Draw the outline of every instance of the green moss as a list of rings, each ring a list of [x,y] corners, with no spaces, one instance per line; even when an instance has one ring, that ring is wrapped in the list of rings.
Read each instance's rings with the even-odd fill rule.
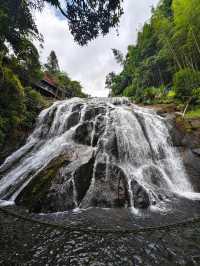
[[[58,172],[61,167],[68,164],[69,162],[69,158],[65,155],[61,155],[60,157],[56,158],[44,169],[36,176],[34,178],[24,190],[18,197],[16,200],[16,204],[26,206],[30,210],[35,211],[35,209],[39,210],[40,207],[46,196],[54,178],[56,177]]]

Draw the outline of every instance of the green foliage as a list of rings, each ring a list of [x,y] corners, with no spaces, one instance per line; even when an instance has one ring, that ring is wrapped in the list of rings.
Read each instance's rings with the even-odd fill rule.
[[[192,90],[192,103],[198,106],[200,106],[200,88],[196,88]]]
[[[137,44],[128,46],[128,52],[124,62],[122,72],[114,77],[110,86],[112,90],[112,95],[132,95],[137,101],[150,102],[171,102],[177,100],[184,102],[188,100],[188,97],[192,97],[192,104],[198,104],[198,97],[194,93],[193,89],[200,87],[199,81],[200,61],[200,0],[160,0],[157,8],[152,10],[152,16],[149,22],[144,24],[143,29],[138,33]],[[175,88],[168,94],[169,88]],[[159,91],[164,87],[164,91]]]
[[[132,84],[128,86],[128,88],[127,86],[123,92],[123,96],[127,97],[131,97],[134,96],[137,88]]]
[[[112,85],[114,81],[114,79],[116,75],[114,72],[111,72],[106,76],[105,87],[111,91],[112,91]]]
[[[116,49],[112,49],[113,54],[117,63],[121,65],[125,64],[124,63],[124,57],[122,52]]]
[[[23,41],[28,39],[31,36],[40,39],[38,31],[31,12],[29,6],[28,1],[20,0],[11,0],[3,1],[5,0],[0,0],[0,49],[7,49],[6,43],[9,43],[16,55],[21,51],[21,45]]]
[[[176,92],[174,90],[170,90],[165,96],[165,100],[164,98],[165,102],[166,103],[170,103],[174,102],[177,97],[176,96]]]
[[[99,0],[91,1],[81,0],[83,1],[75,0],[74,1],[68,0],[60,1],[62,0],[29,0],[28,2],[30,7],[37,9],[42,9],[45,2],[49,3],[60,11],[63,16],[67,19],[70,31],[74,37],[75,41],[79,43],[80,45],[84,45],[95,38],[100,34],[106,35],[109,32],[110,28],[118,27],[120,18],[123,13],[122,4],[123,0]]]
[[[186,113],[185,118],[191,119],[200,118],[200,108],[198,108],[200,107],[196,108],[193,110]]]
[[[193,89],[198,89],[196,88],[200,87],[200,73],[199,71],[195,71],[188,68],[186,68],[177,72],[174,76],[174,86],[177,98],[183,99],[183,100],[188,98],[186,97],[191,97],[192,95]]]
[[[53,72],[49,73],[48,71],[48,75],[50,75],[51,79],[53,79],[56,85],[64,90],[68,98],[77,97],[86,97],[86,93],[85,95],[82,90],[83,89],[80,83],[81,82],[71,80],[67,73],[57,70],[56,72],[52,73]]]
[[[152,87],[148,87],[143,90],[143,92],[138,99],[140,101],[146,104],[151,104],[155,102],[155,101],[157,97],[157,101],[160,97],[161,99],[161,93],[159,88]]]
[[[100,34],[104,35],[108,33],[110,28],[117,27],[119,23],[120,18],[123,13],[122,6],[122,0],[108,0],[86,1],[87,0],[79,1],[77,0],[73,1],[69,0],[65,0],[66,8],[65,12],[61,8],[60,1],[58,0],[45,0],[51,3],[58,8],[59,8],[63,15],[67,18],[70,30],[76,42],[77,42],[81,45],[85,45],[91,40],[95,38]]]
[[[24,90],[18,78],[10,69],[1,67],[0,69],[1,71],[2,77],[0,80],[0,135],[1,141],[4,141],[4,139],[6,135],[10,130],[15,128],[20,125],[24,117],[25,108],[24,99]]]
[[[26,112],[24,118],[21,125],[27,129],[32,129],[35,123],[36,118],[39,112],[46,107],[47,107],[47,103],[41,95],[41,94],[30,87],[26,87],[28,88],[25,88],[25,97],[24,101],[26,108]]]
[[[0,66],[0,148],[4,145],[8,139],[13,137],[16,131],[30,130],[34,127],[35,120],[39,112],[45,107],[46,107],[46,103],[42,96],[37,92],[29,88],[24,89],[18,77],[14,73],[10,68]]]

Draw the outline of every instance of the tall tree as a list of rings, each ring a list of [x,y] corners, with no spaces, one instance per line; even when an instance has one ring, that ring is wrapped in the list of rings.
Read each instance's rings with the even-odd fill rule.
[[[55,51],[52,50],[50,53],[49,57],[47,59],[47,64],[45,64],[45,66],[47,70],[50,74],[56,74],[59,70],[59,65],[57,57]]]

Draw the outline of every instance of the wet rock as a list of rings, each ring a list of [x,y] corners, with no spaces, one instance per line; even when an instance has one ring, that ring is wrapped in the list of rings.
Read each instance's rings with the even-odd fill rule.
[[[196,192],[200,192],[200,160],[199,155],[195,153],[190,149],[183,147],[179,149],[182,155],[183,162],[185,166],[187,174],[188,174],[190,182],[191,182],[195,191]]]
[[[137,181],[133,180],[131,182],[131,187],[133,195],[133,197],[134,207],[137,208],[145,209],[149,207],[150,205],[150,200],[147,191],[140,185],[139,185]]]
[[[101,106],[98,107],[94,106],[88,106],[85,112],[83,119],[85,121],[89,121],[94,120],[96,116],[100,114],[105,115],[106,111],[105,107]]]
[[[56,158],[46,167],[32,179],[29,184],[18,196],[15,201],[17,205],[21,205],[27,207],[30,211],[37,212],[56,211],[61,208],[58,205],[53,196],[54,193],[57,193],[54,186],[52,190],[52,185],[53,181],[61,175],[61,171],[62,167],[66,166],[70,163],[70,159],[71,159],[69,154],[65,154]],[[62,209],[70,208],[74,208],[73,197],[72,184],[69,182],[66,189],[69,193],[68,202],[62,200],[58,201],[65,205]],[[58,197],[62,197],[62,193],[60,193]],[[71,177],[69,176],[66,178],[68,179]]]
[[[98,142],[98,141],[103,134],[105,130],[106,123],[105,121],[105,117],[101,115],[96,118],[95,127],[95,131],[93,137],[92,146],[96,146]]]
[[[77,103],[79,104],[75,104],[72,108],[72,112],[78,111],[78,112],[83,108],[83,104],[81,103]]]
[[[162,189],[163,187],[168,188],[168,185],[164,178],[162,173],[161,172],[156,166],[152,165],[144,168],[142,173],[143,177],[143,180],[147,183],[152,185],[158,188],[158,189]]]
[[[193,129],[199,129],[200,127],[200,119],[192,119],[190,120],[191,126]]]
[[[94,158],[93,156],[88,162],[82,165],[75,171],[74,176],[74,180],[76,191],[76,198],[78,205],[80,204],[90,186],[92,177],[93,176]]]
[[[117,160],[118,156],[118,148],[117,139],[116,135],[114,131],[110,132],[110,135],[108,140],[106,144],[106,150],[108,154],[113,155]]]
[[[91,143],[91,135],[93,128],[93,123],[91,122],[84,122],[78,126],[75,131],[72,137],[75,142],[85,145],[90,145]]]
[[[196,149],[192,149],[192,152],[196,155],[200,156],[200,148]]]
[[[80,113],[78,112],[72,112],[72,114],[68,117],[67,121],[66,130],[68,130],[72,127],[78,124],[78,123],[80,119]]]
[[[116,207],[127,207],[129,204],[128,186],[125,174],[118,166],[114,165],[107,165],[101,162],[96,165],[94,178],[95,178],[93,186],[89,190],[82,202],[81,207],[88,207],[92,206],[97,207],[109,207],[107,208]]]
[[[90,107],[86,107],[88,108],[85,110],[84,118],[83,116],[83,121],[87,121],[91,120],[95,118],[95,112],[94,108]]]

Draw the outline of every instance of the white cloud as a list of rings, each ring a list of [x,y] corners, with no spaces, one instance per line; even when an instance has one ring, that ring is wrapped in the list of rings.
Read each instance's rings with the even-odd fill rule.
[[[116,31],[112,30],[107,36],[103,37],[101,36],[89,44],[85,47],[78,46],[73,40],[73,38],[68,30],[67,21],[59,18],[56,14],[54,9],[50,8],[48,5],[42,13],[36,13],[36,21],[39,31],[44,35],[44,48],[41,52],[41,59],[44,63],[51,50],[55,50],[58,58],[61,69],[69,74],[72,79],[80,81],[84,88],[84,91],[94,96],[105,96],[109,93],[104,87],[106,75],[112,71],[120,71],[120,66],[116,64],[116,63],[112,54],[111,48],[115,48],[120,50],[125,54],[129,44],[135,43],[137,36],[137,31],[150,16],[151,12],[151,5],[155,6],[158,2],[158,0],[124,0],[124,14],[121,20],[119,31],[119,36],[117,36]]]

